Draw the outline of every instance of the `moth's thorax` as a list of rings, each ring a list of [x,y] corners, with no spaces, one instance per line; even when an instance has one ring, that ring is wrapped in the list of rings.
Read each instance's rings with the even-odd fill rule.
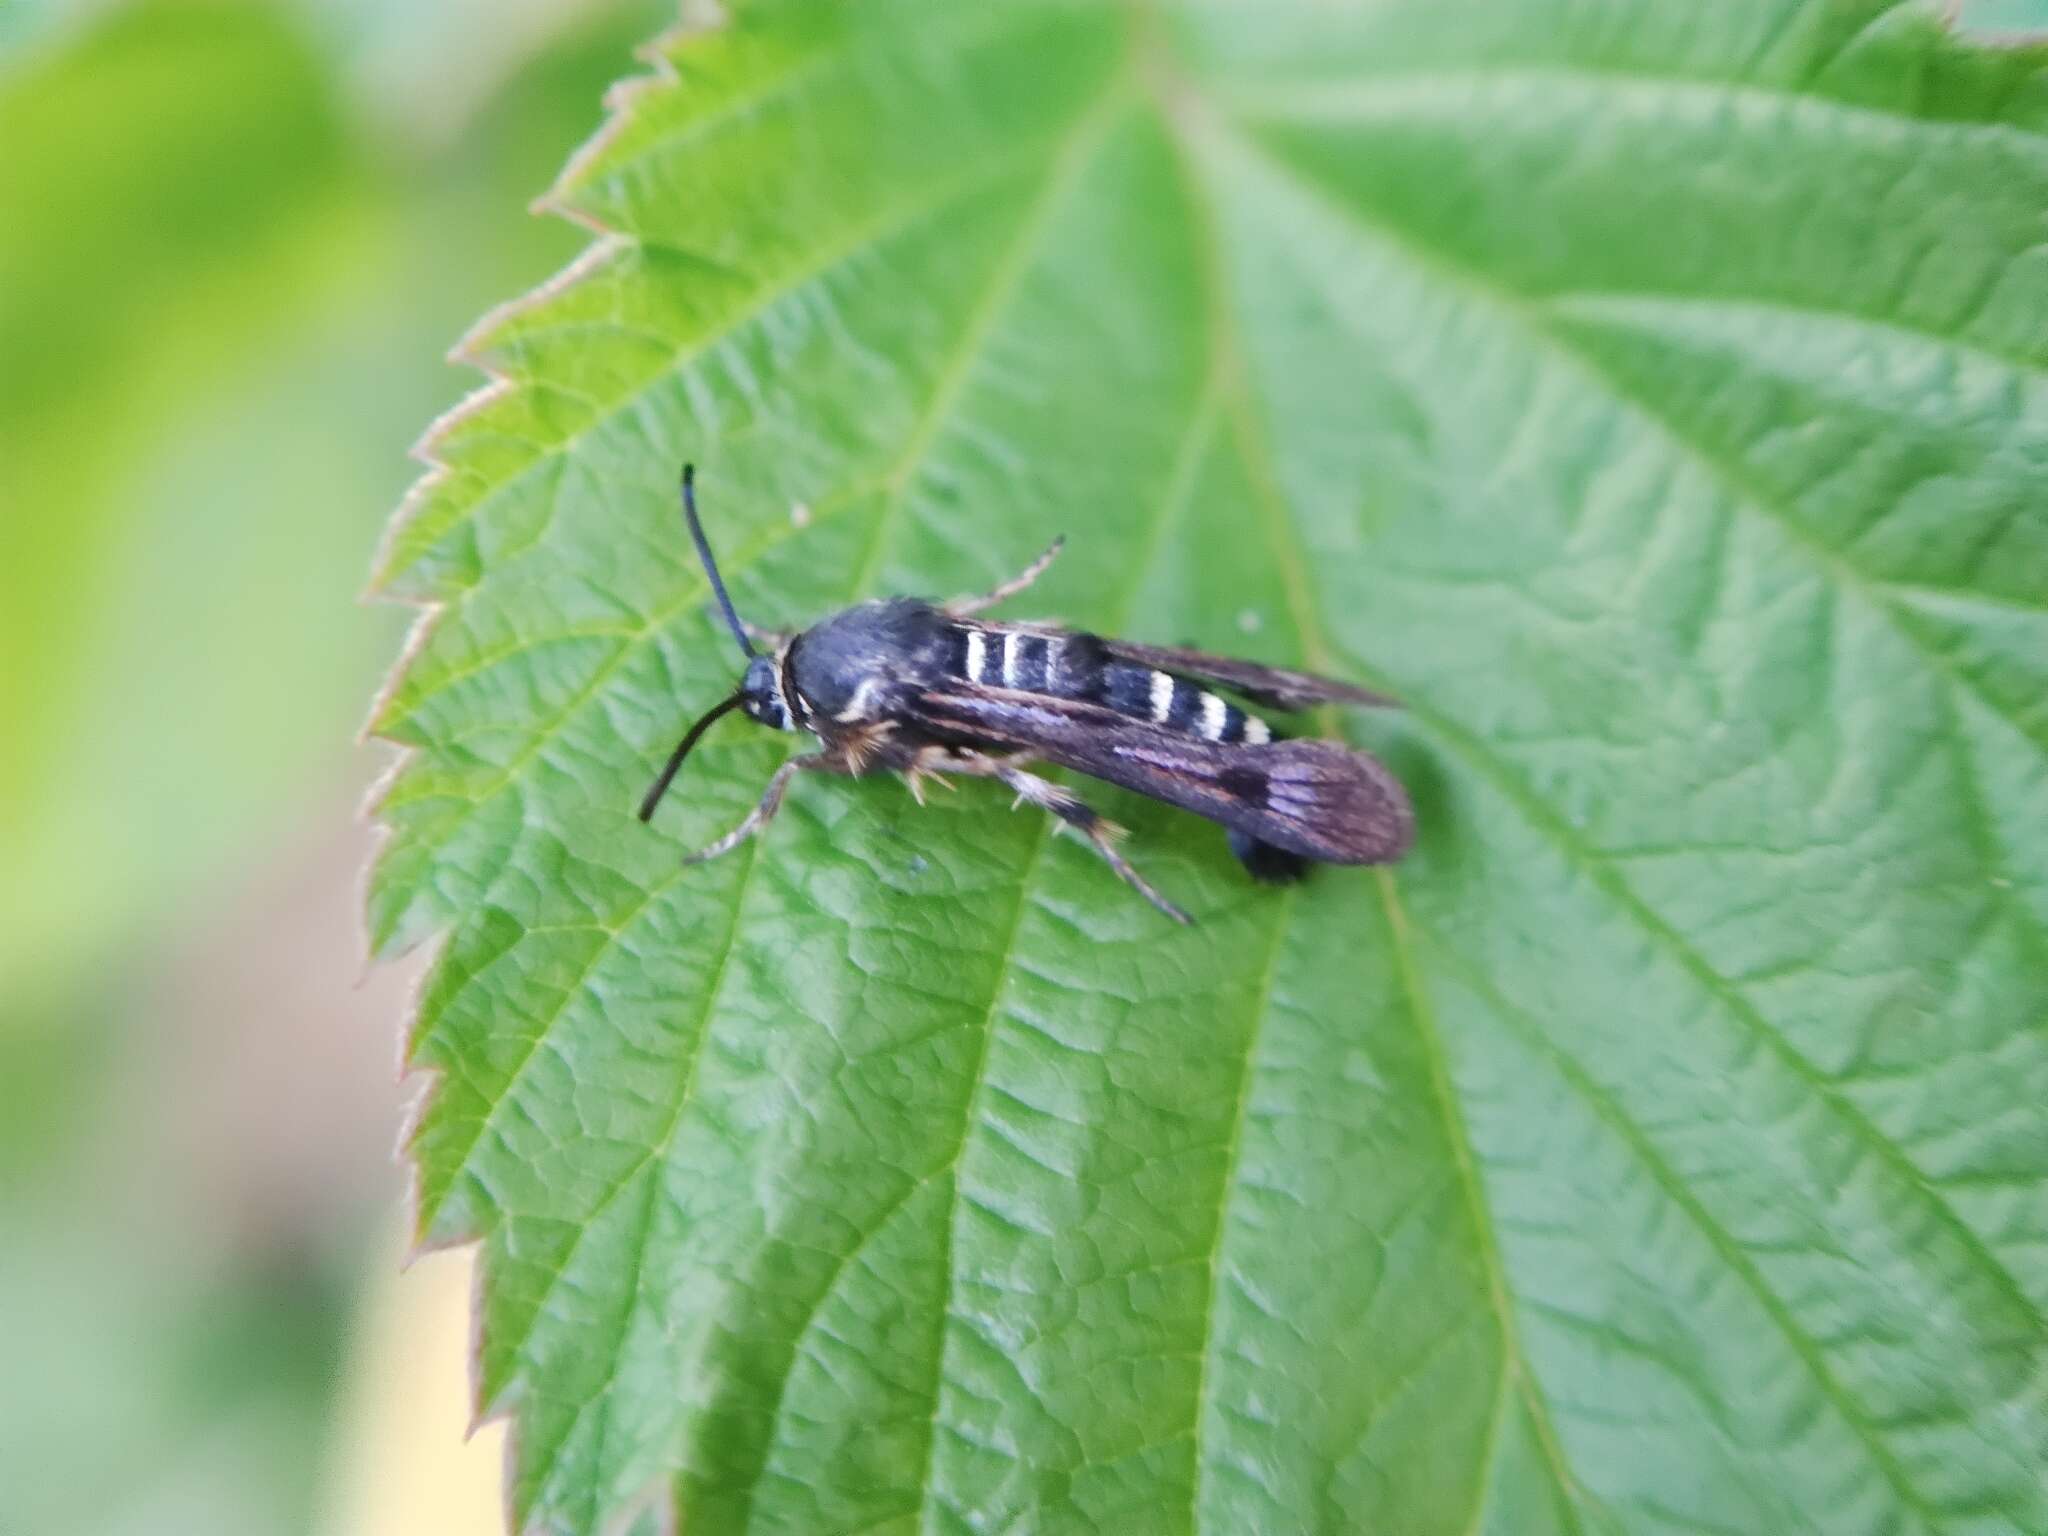
[[[917,599],[895,598],[860,603],[820,622],[791,641],[785,671],[799,720],[815,727],[820,720],[847,723],[884,717],[906,691],[926,685],[944,676],[944,657],[953,626],[936,608]]]

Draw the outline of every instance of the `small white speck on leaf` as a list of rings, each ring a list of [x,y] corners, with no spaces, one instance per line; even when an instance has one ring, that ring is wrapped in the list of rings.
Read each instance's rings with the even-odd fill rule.
[[[790,520],[793,526],[799,529],[808,527],[812,519],[812,512],[807,503],[799,501],[792,504],[790,511]]]
[[[1256,609],[1247,608],[1240,611],[1237,617],[1237,625],[1241,632],[1248,634],[1256,633],[1262,628],[1263,620]]]

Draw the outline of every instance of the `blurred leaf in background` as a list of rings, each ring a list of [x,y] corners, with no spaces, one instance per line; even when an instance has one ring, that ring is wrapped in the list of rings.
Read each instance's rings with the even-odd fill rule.
[[[191,624],[233,624],[238,605],[271,601],[274,592],[248,592],[247,537],[273,527],[303,540],[346,538],[348,521],[298,516],[303,497],[223,529],[233,492],[234,468],[220,469],[225,488],[196,497],[160,487],[164,456],[208,420],[207,404],[240,386],[236,371],[300,332],[366,260],[373,203],[367,161],[351,152],[329,83],[282,14],[209,7],[122,11],[50,57],[28,60],[0,98],[0,132],[15,151],[0,216],[0,434],[0,501],[10,508],[0,557],[6,654],[21,661],[0,671],[0,871],[0,978],[16,998],[159,894],[167,872],[189,866],[199,843],[237,851],[218,831],[230,804],[265,818],[269,805],[247,806],[240,757],[202,730],[180,731],[178,709],[292,677],[343,624],[273,609],[235,637],[242,645],[185,644]],[[181,654],[208,669],[206,685],[167,698],[149,669]],[[192,802],[210,777],[222,785],[214,804]],[[274,797],[290,792],[283,777],[256,775]],[[266,444],[237,456],[261,465],[272,453]],[[316,591],[312,578],[286,578],[286,590]],[[295,691],[319,699],[317,672]],[[157,572],[164,552],[178,558],[175,571]]]
[[[1962,30],[1992,37],[2036,36],[2048,28],[2048,0],[1960,0],[1956,7],[1957,23]]]
[[[671,13],[655,3],[420,6],[331,4],[34,5],[0,16],[0,625],[0,1231],[0,1532],[272,1532],[305,1526],[358,1276],[391,1195],[393,982],[352,992],[363,965],[350,895],[364,847],[352,824],[370,757],[352,748],[366,694],[403,618],[355,601],[382,516],[412,474],[405,455],[422,422],[473,384],[441,359],[480,308],[558,267],[582,242],[578,232],[525,211],[562,156],[597,120],[602,89]]]

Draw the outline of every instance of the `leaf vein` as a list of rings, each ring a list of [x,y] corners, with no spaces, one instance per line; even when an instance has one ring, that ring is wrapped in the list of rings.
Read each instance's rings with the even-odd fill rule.
[[[1393,116],[1422,104],[1461,107],[1512,89],[1551,92],[1570,87],[1590,96],[1638,95],[1653,106],[1746,106],[1809,114],[1816,123],[1901,136],[1934,131],[2019,145],[2034,153],[2048,135],[2017,123],[1943,116],[1765,83],[1627,69],[1546,64],[1387,72],[1334,83],[1291,83],[1221,92],[1222,103],[1247,118],[1276,123],[1335,124],[1383,114]]]
[[[373,589],[381,589],[495,502],[537,474],[552,471],[586,437],[636,407],[645,397],[788,300],[893,239],[1024,172],[1044,158],[1045,145],[1034,141],[1007,155],[977,165],[973,171],[920,188],[919,195],[886,206],[854,227],[846,238],[825,245],[818,259],[803,263],[750,295],[736,312],[675,350],[668,362],[555,443],[533,443],[540,456],[459,509],[445,525],[433,529],[429,542],[401,556],[397,552],[378,573]],[[414,515],[394,531],[393,550],[402,552],[408,532],[423,524],[432,499],[421,497]],[[499,316],[502,323],[560,297],[561,285],[550,285],[526,306],[508,306]],[[612,264],[630,259],[640,245],[620,236]],[[476,418],[457,415],[449,424],[450,433],[469,431]],[[608,267],[588,266],[574,273],[577,283],[589,281]],[[443,435],[432,440],[438,454],[454,439]],[[481,349],[491,342],[487,333],[466,345]],[[528,390],[538,386],[522,379],[515,387]]]
[[[1607,860],[1490,753],[1480,738],[1420,699],[1409,708],[1512,797],[1576,865],[1582,868],[1702,984],[1751,1028],[1762,1042],[1803,1077],[1814,1092],[1864,1144],[1876,1148],[1909,1190],[1920,1193],[2006,1296],[2040,1327],[2045,1320],[2014,1276],[1903,1150],[1880,1131],[1859,1108],[1835,1091],[1812,1063],[1773,1027],[1702,955],[1643,900]],[[1788,547],[1803,548],[1844,587],[1864,596],[1872,610],[1892,623],[1936,674],[1981,699],[1989,711],[2038,744],[2048,746],[2048,738],[2036,736],[1939,656],[1893,606],[1876,599],[1870,583],[1769,504],[1672,421],[1630,395],[1566,340],[1545,326],[1515,297],[1495,288],[1481,276],[1453,266],[1392,228],[1367,222],[1356,210],[1331,201],[1316,185],[1248,145],[1273,175],[1301,188],[1343,223],[1405,252],[1425,270],[1525,321],[1525,330],[1609,385],[1615,397],[1660,429],[1670,443],[1718,475],[1738,493],[1736,500],[1786,530]]]
[[[1531,1049],[1548,1061],[1577,1096],[1616,1133],[1665,1194],[1702,1235],[1725,1269],[1753,1294],[1842,1419],[1864,1444],[1879,1470],[1898,1495],[1932,1523],[1939,1523],[1939,1512],[1922,1495],[1868,1413],[1830,1369],[1818,1347],[1737,1240],[1690,1190],[1644,1131],[1578,1061],[1443,940],[1418,925],[1415,930],[1431,949],[1489,1002]]]
[[[1591,1497],[1569,1470],[1543,1394],[1533,1378],[1515,1318],[1515,1307],[1472,1143],[1457,1103],[1444,1046],[1414,958],[1408,921],[1388,871],[1375,871],[1392,953],[1428,1068],[1432,1092],[1465,1197],[1474,1240],[1502,1344],[1502,1376],[1513,1381],[1575,1532],[1583,1529],[1579,1517],[1579,1501]]]
[[[504,1353],[507,1359],[518,1359],[546,1314],[549,1302],[599,1216],[644,1172],[665,1161],[695,1089],[716,1003],[738,943],[745,897],[759,864],[757,840],[749,840],[744,851],[745,862],[735,888],[731,916],[718,958],[714,963],[677,1095],[664,1127],[650,1142],[645,1154],[612,1184],[580,1224],[560,1263],[550,1271],[525,1325]],[[552,1449],[541,1457],[539,1481],[546,1481],[574,1429],[595,1401],[608,1396],[622,1361],[623,1336],[637,1310],[646,1247],[639,1244],[622,1292],[627,1301],[618,1330],[612,1363],[601,1385],[579,1405],[571,1424]]]
[[[1201,1511],[1208,1472],[1205,1444],[1214,1382],[1209,1367],[1219,1347],[1217,1328],[1223,1261],[1238,1186],[1244,1139],[1259,1048],[1271,1010],[1287,933],[1293,916],[1294,892],[1291,887],[1277,894],[1274,919],[1247,1030],[1218,1189],[1217,1217],[1205,1263],[1206,1280],[1201,1307],[1202,1340],[1197,1357],[1197,1378],[1192,1403],[1192,1476],[1190,1480],[1189,1531],[1197,1534],[1202,1528]]]

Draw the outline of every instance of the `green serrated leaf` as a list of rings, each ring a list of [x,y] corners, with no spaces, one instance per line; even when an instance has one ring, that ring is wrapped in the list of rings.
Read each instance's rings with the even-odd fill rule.
[[[480,1405],[517,1416],[512,1502],[522,1529],[591,1532],[653,1500],[691,1531],[2000,1531],[2044,1528],[2048,1396],[2048,597],[2044,54],[1965,46],[1926,8],[1877,4],[1207,3],[1137,9],[1026,0],[948,8],[875,0],[861,6],[741,5],[722,29],[675,37],[555,198],[610,233],[571,277],[492,319],[471,346],[501,382],[451,421],[381,567],[388,589],[441,605],[374,722],[413,752],[391,789],[370,920],[384,949],[446,934],[410,1051],[439,1080],[415,1139],[423,1239],[485,1242]],[[1029,605],[1088,627],[1314,665],[1395,691],[1406,711],[1326,723],[1387,755],[1417,794],[1420,846],[1392,873],[1328,871],[1294,892],[1250,886],[1211,827],[1105,792],[1139,864],[1201,924],[1175,931],[1078,846],[973,785],[922,812],[891,782],[802,783],[768,836],[707,867],[677,861],[740,816],[789,742],[730,723],[706,743],[652,832],[631,811],[679,726],[736,674],[675,513],[674,468],[691,456],[740,607],[758,624],[803,623],[860,594],[982,589],[1064,530],[1071,544]]]

